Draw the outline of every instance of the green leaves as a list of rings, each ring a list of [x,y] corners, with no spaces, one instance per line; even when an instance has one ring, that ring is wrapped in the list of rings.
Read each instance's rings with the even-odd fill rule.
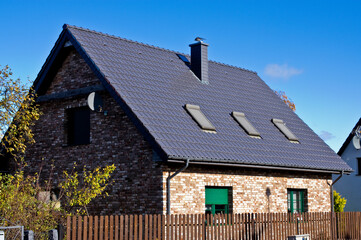
[[[334,212],[343,212],[344,210],[344,208],[346,204],[347,200],[344,198],[338,193],[334,190],[333,192],[334,204]]]
[[[69,215],[74,214],[87,214],[87,206],[92,200],[98,196],[102,195],[108,184],[112,173],[116,168],[114,164],[113,165],[107,166],[103,168],[98,167],[93,170],[87,170],[84,166],[83,171],[81,176],[75,170],[75,166],[74,166],[72,175],[65,171],[63,172],[65,180],[61,184],[60,182],[60,187],[66,198],[67,205],[70,207],[67,211]]]

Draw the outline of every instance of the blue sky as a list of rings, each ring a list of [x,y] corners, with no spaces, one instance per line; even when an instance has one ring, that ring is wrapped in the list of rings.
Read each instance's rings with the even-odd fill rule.
[[[338,150],[361,115],[360,98],[361,78],[361,1],[209,1],[75,1],[32,1],[5,1],[1,4],[0,65],[10,65],[17,78],[34,80],[60,33],[64,23],[83,27],[189,54],[188,44],[197,36],[204,37],[209,45],[209,59],[249,69],[256,71],[272,89],[284,91],[296,104],[296,112],[317,134],[321,135],[334,151]]]

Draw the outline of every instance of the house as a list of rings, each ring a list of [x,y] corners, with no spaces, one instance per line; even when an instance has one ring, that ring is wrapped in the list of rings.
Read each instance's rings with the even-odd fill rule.
[[[36,143],[28,147],[26,159],[30,163],[26,172],[35,173],[44,161],[42,174],[49,174],[51,162],[55,165],[54,179],[60,178],[62,170],[71,170],[75,161],[79,169],[115,164],[117,169],[113,176],[114,183],[108,189],[109,197],[96,199],[88,211],[94,214],[160,213],[213,213],[330,211],[330,186],[332,175],[353,170],[323,142],[258,76],[256,72],[208,60],[207,52],[209,45],[200,40],[189,45],[192,53],[188,55],[65,24],[62,32],[34,83],[38,96],[37,101],[44,114],[34,128]],[[88,97],[95,111],[88,108]]]
[[[357,190],[361,185],[361,152],[360,148],[361,126],[361,118],[360,118],[341,147],[337,154],[351,167],[356,170],[349,175],[344,176],[338,180],[338,181],[334,186],[335,190],[348,200],[347,201],[344,211],[361,211],[361,192]],[[336,176],[333,177],[336,179]]]

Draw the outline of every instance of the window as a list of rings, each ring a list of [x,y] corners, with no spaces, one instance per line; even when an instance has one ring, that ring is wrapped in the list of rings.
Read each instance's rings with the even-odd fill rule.
[[[215,128],[212,124],[201,111],[199,106],[197,105],[186,104],[185,107],[187,111],[191,116],[203,130],[206,130],[215,132],[216,129]]]
[[[306,190],[296,189],[288,189],[287,192],[288,212],[293,213],[299,213],[306,212],[306,202],[305,200],[307,199],[306,194]]]
[[[74,145],[89,144],[90,142],[90,111],[88,107],[82,107],[78,108],[68,109],[66,113],[67,117],[67,144],[70,145]]]
[[[56,188],[58,189],[53,189],[50,191],[39,191],[37,194],[37,200],[38,200],[45,203],[52,203],[53,207],[57,209],[58,209],[61,207],[61,203],[59,199],[59,197],[60,189]]]
[[[206,214],[214,214],[223,213],[227,214],[231,212],[232,195],[232,191],[231,188],[208,187],[207,187],[205,189],[205,200]]]
[[[283,121],[284,120],[276,119],[272,119],[273,124],[285,135],[288,139],[289,140],[293,142],[299,142],[297,137],[288,129],[286,125]]]
[[[357,168],[358,170],[357,175],[360,175],[361,177],[361,158],[357,158]]]
[[[181,54],[177,54],[177,55],[185,64],[189,65],[190,63],[188,59],[183,55]]]
[[[249,122],[244,113],[238,112],[233,111],[232,114],[233,117],[238,123],[248,134],[248,135],[256,137],[260,137],[260,134],[253,125]]]

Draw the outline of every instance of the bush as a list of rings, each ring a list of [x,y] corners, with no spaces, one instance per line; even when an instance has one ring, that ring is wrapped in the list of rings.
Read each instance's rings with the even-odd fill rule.
[[[343,212],[344,210],[344,208],[346,204],[347,200],[344,198],[338,193],[334,190],[333,192],[334,204],[334,212]]]
[[[58,221],[61,214],[60,209],[56,209],[52,203],[39,200],[38,195],[41,189],[37,186],[35,177],[25,177],[22,171],[13,175],[7,174],[0,174],[0,216],[1,216],[13,223],[19,223],[27,229],[31,229],[35,232],[44,232],[56,227]]]

